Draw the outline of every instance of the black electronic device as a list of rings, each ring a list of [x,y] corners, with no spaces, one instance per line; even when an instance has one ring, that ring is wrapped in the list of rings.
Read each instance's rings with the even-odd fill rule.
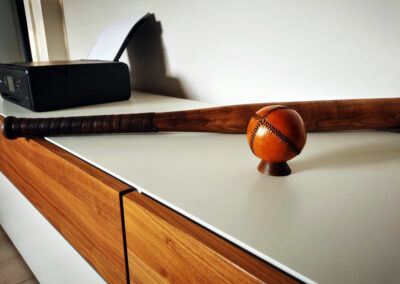
[[[111,61],[83,60],[71,61],[35,62],[24,63],[0,64],[0,91],[1,95],[4,99],[15,103],[34,111],[46,111],[72,107],[117,101],[129,99],[131,90],[130,87],[130,79],[128,66],[124,63]]]
[[[0,93],[4,99],[12,102],[34,111],[47,111],[80,106],[125,100],[129,99],[131,94],[129,68],[126,63],[117,62],[133,35],[145,21],[155,15],[147,13],[143,15],[127,15],[110,24],[101,34],[86,60],[38,62],[31,62],[0,64]]]

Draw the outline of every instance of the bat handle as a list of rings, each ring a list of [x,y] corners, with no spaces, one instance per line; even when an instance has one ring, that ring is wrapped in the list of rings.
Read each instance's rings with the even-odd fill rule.
[[[115,133],[148,132],[158,132],[157,128],[153,126],[153,121],[154,113],[141,113],[139,114],[113,115],[95,116],[72,117],[46,118],[41,119],[17,118],[10,116],[5,118],[2,122],[1,129],[4,136],[9,139],[15,139],[19,137],[34,138],[32,137],[55,136],[69,135],[92,134]]]

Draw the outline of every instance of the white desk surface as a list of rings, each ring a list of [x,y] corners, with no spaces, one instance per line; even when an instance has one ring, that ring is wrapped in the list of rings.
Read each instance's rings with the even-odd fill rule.
[[[307,282],[334,283],[400,283],[400,133],[368,131],[364,132],[319,133],[309,134],[307,143],[301,155],[289,162],[293,173],[287,177],[272,177],[261,175],[256,169],[259,160],[250,152],[245,135],[235,135],[200,133],[169,133],[89,136],[52,138],[48,140],[131,185],[140,191],[154,198],[247,250]],[[6,116],[41,117],[73,115],[83,115],[180,110],[211,106],[205,103],[133,92],[133,98],[129,101],[43,113],[34,113],[6,101],[0,100],[0,113]]]

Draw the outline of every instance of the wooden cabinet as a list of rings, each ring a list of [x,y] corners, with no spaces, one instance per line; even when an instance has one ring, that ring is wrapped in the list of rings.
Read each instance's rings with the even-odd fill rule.
[[[137,282],[154,280],[186,282],[190,280],[246,282],[244,281],[287,282],[294,280],[288,274],[306,283],[399,283],[400,275],[394,267],[400,267],[400,258],[394,246],[400,242],[399,222],[400,136],[396,133],[372,131],[312,133],[307,136],[307,144],[301,155],[290,162],[294,174],[284,178],[274,178],[261,175],[255,168],[259,161],[252,155],[244,135],[224,135],[204,133],[174,133],[65,137],[53,137],[47,139],[6,141],[0,137],[0,170],[109,283],[122,283],[128,281]],[[124,113],[160,112],[210,107],[205,103],[147,94],[135,93],[129,102],[87,107],[44,113],[33,113],[6,101],[0,102],[0,114],[21,117],[105,115]]]

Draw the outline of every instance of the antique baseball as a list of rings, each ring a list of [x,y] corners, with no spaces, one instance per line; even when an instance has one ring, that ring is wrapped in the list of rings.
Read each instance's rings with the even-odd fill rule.
[[[252,152],[262,160],[258,167],[259,171],[266,174],[280,176],[288,175],[292,172],[286,162],[291,159],[300,154],[306,143],[306,129],[303,121],[300,115],[293,109],[280,105],[271,105],[263,108],[257,111],[252,117],[248,125],[247,132],[247,139]]]

